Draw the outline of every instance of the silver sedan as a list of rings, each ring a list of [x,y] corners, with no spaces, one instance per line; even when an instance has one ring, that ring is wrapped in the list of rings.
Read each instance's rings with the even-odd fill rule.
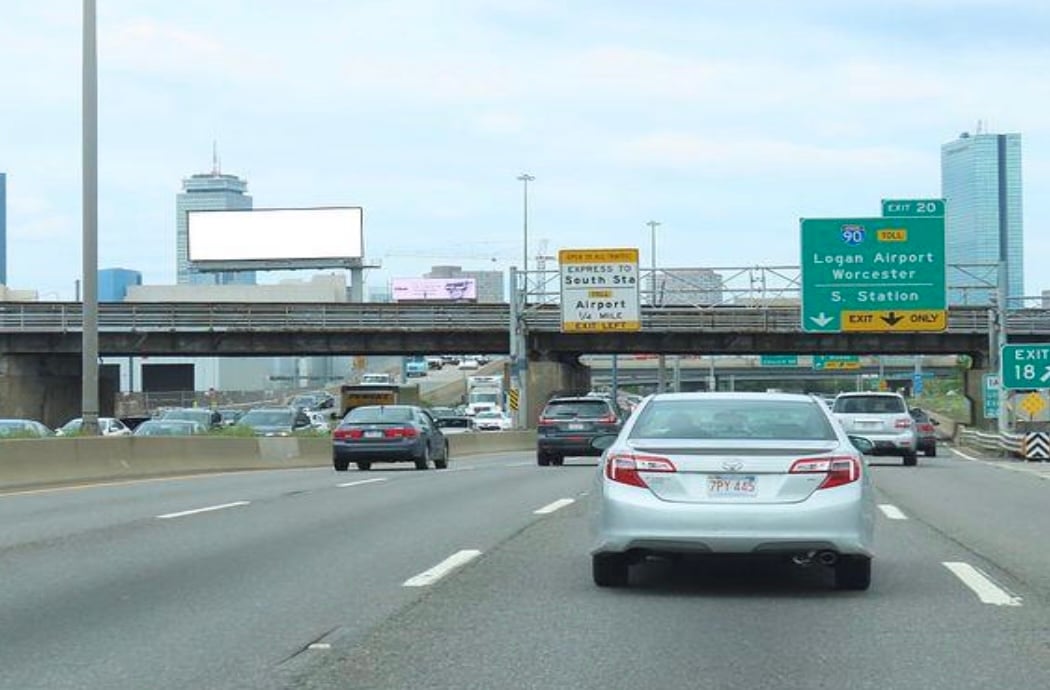
[[[874,447],[863,438],[848,437],[823,403],[811,396],[777,393],[672,393],[648,397],[614,439],[611,435],[594,441],[604,449],[597,478],[592,555],[593,579],[600,586],[627,586],[630,565],[651,556],[691,554],[741,554],[781,556],[801,565],[814,563],[833,568],[837,588],[863,590],[870,584],[874,517],[873,487],[862,453]]]

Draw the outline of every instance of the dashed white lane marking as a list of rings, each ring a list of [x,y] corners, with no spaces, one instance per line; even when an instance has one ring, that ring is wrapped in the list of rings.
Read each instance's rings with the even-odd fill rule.
[[[387,481],[387,478],[373,478],[371,479],[361,480],[343,483],[337,485],[338,488],[344,488],[368,484],[372,483],[383,482]]]
[[[978,596],[981,602],[992,605],[1003,606],[1021,606],[1022,601],[1021,597],[1014,596],[994,583],[990,578],[976,568],[965,562],[943,562],[943,565],[947,568]]]
[[[313,650],[331,650],[331,643],[313,643],[308,646],[308,649]]]
[[[894,520],[907,520],[907,517],[900,509],[893,505],[889,504],[878,504],[879,508],[887,518]]]
[[[158,514],[157,519],[168,519],[215,511],[242,506],[249,505],[250,501],[239,501],[230,503],[189,510],[159,515]]]
[[[481,551],[472,549],[459,551],[435,566],[405,581],[402,586],[409,587],[419,587],[430,586],[453,571],[481,555]]]
[[[562,498],[564,499],[559,499],[532,512],[538,515],[550,514],[558,510],[575,502],[574,499],[568,498]]]

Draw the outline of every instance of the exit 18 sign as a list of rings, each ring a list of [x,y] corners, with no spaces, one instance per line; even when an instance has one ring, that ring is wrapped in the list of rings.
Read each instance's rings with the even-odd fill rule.
[[[1001,352],[1001,378],[1002,386],[1007,389],[1035,389],[1050,388],[1050,344],[1040,344],[1004,345]]]

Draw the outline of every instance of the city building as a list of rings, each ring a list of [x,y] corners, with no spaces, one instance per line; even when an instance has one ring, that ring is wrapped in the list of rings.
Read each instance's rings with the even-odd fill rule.
[[[6,261],[7,255],[6,208],[6,173],[0,172],[0,285],[7,285],[7,265]]]
[[[137,271],[119,268],[98,270],[98,301],[103,302],[117,302],[124,301],[130,286],[142,286],[142,273]]]
[[[964,132],[954,141],[941,145],[942,196],[947,200],[945,217],[947,276],[950,304],[989,304],[995,295],[998,282],[996,268],[1002,251],[1005,255],[1005,284],[1009,306],[1022,306],[1019,298],[1024,297],[1021,145],[1020,133],[1000,134],[984,133],[979,130],[974,134]]]
[[[710,268],[682,268],[659,271],[656,280],[655,303],[664,306],[705,306],[723,304],[724,278]],[[652,285],[653,279],[651,274],[646,281],[645,292],[650,296],[654,294]],[[643,297],[643,301],[648,301],[652,297]]]
[[[254,285],[256,281],[255,272],[234,272],[204,273],[196,271],[190,266],[188,255],[188,212],[207,210],[249,210],[253,207],[252,198],[247,192],[247,181],[236,176],[221,173],[216,155],[211,173],[194,174],[182,181],[183,191],[176,196],[176,271],[178,284],[216,285]]]
[[[501,271],[464,271],[461,266],[447,265],[438,266],[432,266],[430,271],[422,276],[426,278],[449,279],[471,278],[475,280],[476,290],[476,303],[506,303],[505,292],[505,274]]]
[[[351,369],[351,356],[313,357],[179,357],[113,358],[105,361],[121,365],[122,390],[139,391],[144,380],[143,368],[159,365],[193,365],[194,388],[198,391],[277,391],[297,388],[324,387],[345,379]],[[258,302],[301,303],[343,303],[348,301],[346,275],[342,273],[313,275],[309,280],[284,280],[274,285],[242,285],[236,284],[128,285],[125,301],[137,303],[145,302],[246,303]]]

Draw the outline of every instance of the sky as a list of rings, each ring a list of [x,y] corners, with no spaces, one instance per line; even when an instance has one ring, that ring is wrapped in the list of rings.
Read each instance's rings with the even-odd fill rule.
[[[878,216],[880,199],[940,197],[940,146],[983,122],[986,131],[1022,133],[1026,294],[1050,288],[1045,263],[1050,250],[1050,4],[1042,0],[895,0],[836,2],[808,0],[296,0],[99,0],[99,266],[139,269],[148,285],[175,282],[175,197],[185,176],[210,170],[216,141],[223,171],[245,177],[256,207],[363,206],[365,259],[383,267],[367,273],[368,286],[423,273],[432,263],[503,269],[522,263],[522,171],[536,176],[529,188],[529,256],[582,247],[640,247],[642,265],[649,265],[650,220],[658,220],[657,257],[661,267],[798,266],[799,218]],[[8,175],[8,285],[40,292],[41,298],[72,299],[81,270],[81,0],[5,1],[0,19],[0,170]]]

